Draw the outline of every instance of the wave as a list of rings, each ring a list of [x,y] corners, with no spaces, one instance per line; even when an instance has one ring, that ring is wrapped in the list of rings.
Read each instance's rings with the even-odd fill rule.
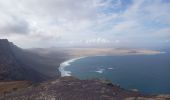
[[[101,69],[103,68],[100,69],[95,71],[96,72],[102,74],[103,73],[105,69]]]
[[[102,68],[98,69],[95,71],[93,72],[96,72],[100,74],[101,74],[106,70],[114,70],[114,68],[110,67],[106,68]]]
[[[110,70],[113,70],[115,68],[110,67],[106,69]]]
[[[78,57],[80,58],[76,58],[69,60],[68,60],[60,64],[59,70],[61,73],[61,77],[67,76],[71,76],[71,71],[66,71],[65,68],[66,67],[70,65],[70,63],[71,63],[79,59],[86,58],[84,57]]]

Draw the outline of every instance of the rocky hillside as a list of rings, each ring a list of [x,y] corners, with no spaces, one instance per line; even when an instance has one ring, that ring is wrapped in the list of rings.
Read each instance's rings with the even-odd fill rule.
[[[0,81],[4,81],[19,80],[28,80],[37,82],[38,81],[42,81],[46,78],[47,78],[46,76],[31,68],[27,66],[23,63],[17,58],[15,53],[14,50],[18,50],[22,51],[23,50],[19,48],[12,44],[13,43],[7,42],[9,41],[5,39],[1,39],[0,42]]]
[[[169,100],[170,98],[170,96],[164,96],[166,95],[160,96],[153,96],[143,95],[136,91],[132,91],[126,90],[120,87],[121,86],[114,85],[111,83],[107,81],[99,80],[95,79],[91,80],[79,80],[72,77],[64,77],[56,80],[46,82],[39,84],[33,85],[27,88],[23,89],[10,93],[2,95],[1,96],[0,100]]]

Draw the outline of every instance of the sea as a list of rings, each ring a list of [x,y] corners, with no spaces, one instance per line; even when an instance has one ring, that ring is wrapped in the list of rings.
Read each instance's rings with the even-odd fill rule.
[[[118,84],[119,85],[123,88],[131,90],[138,89],[141,93],[146,94],[170,94],[170,52],[166,50],[166,53],[157,54],[153,55],[134,55],[114,56],[98,56],[82,57],[74,59],[69,60],[61,64],[59,69],[61,72],[61,76],[73,76],[83,80],[84,79],[92,79],[96,78],[108,80],[114,84]]]

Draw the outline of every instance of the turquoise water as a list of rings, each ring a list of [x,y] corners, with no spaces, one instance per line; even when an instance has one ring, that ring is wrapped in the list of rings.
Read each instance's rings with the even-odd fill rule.
[[[169,53],[164,53],[166,54],[150,55],[143,55],[123,56],[101,56],[87,57],[75,60],[75,59],[66,64],[67,67],[63,67],[63,68],[67,73],[68,71],[67,75],[71,75],[81,79],[83,79],[100,78],[110,80],[113,84],[118,84],[122,87],[128,89],[137,89],[143,93],[157,94],[158,93],[169,94],[170,92],[170,57]]]

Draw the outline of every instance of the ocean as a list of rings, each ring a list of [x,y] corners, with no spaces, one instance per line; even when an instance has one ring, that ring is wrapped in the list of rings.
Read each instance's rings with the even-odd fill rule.
[[[61,65],[59,69],[61,71],[61,75],[64,76],[74,76],[80,79],[91,79],[96,78],[105,79],[110,81],[114,84],[119,84],[122,88],[129,89],[136,89],[145,94],[145,93],[150,94],[170,94],[170,53],[168,52],[166,53],[154,55],[136,55],[116,56],[101,56],[83,57],[70,60],[63,63]]]

